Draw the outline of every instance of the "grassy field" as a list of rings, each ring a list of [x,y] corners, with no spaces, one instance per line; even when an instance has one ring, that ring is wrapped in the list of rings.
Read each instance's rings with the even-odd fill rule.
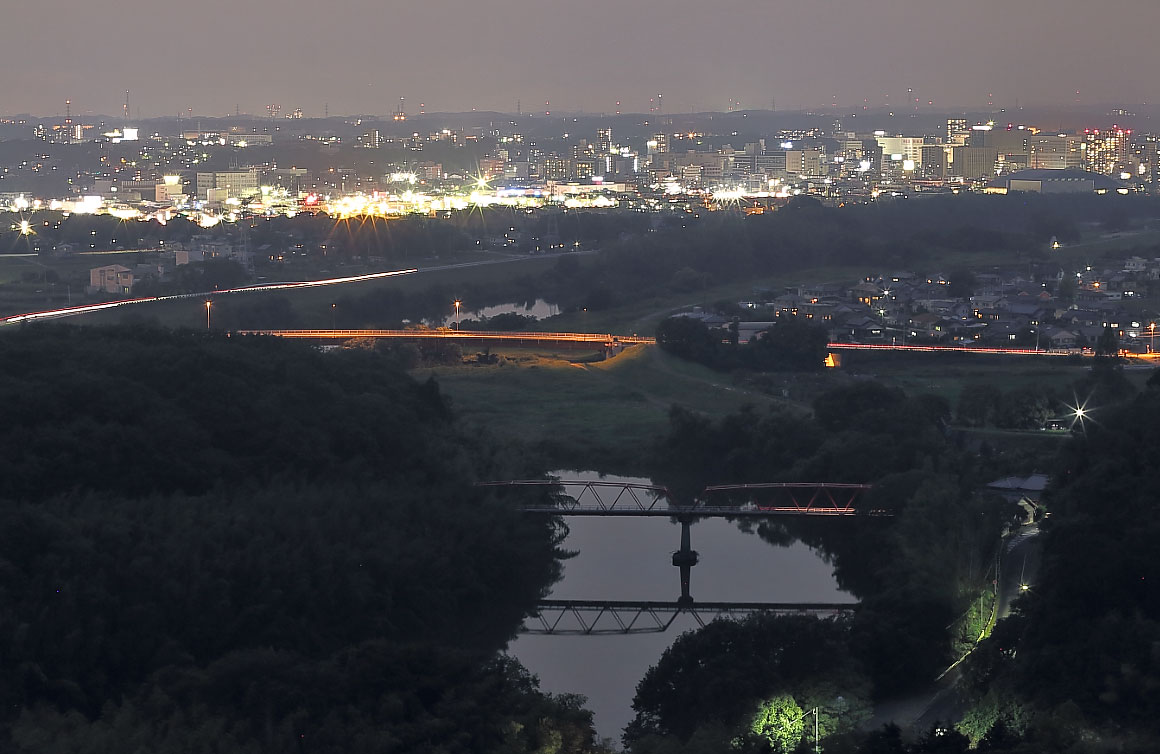
[[[875,354],[873,360],[846,359],[844,370],[871,377],[885,384],[900,386],[908,392],[927,392],[945,397],[953,407],[965,386],[976,383],[990,383],[1005,391],[1026,387],[1053,390],[1062,397],[1068,397],[1073,383],[1090,373],[1091,360],[1077,363],[1068,359],[1040,357],[995,357],[991,356],[915,354]],[[1153,370],[1149,367],[1125,369],[1124,373],[1137,389],[1142,389]]]
[[[1022,387],[1048,388],[1068,400],[1074,383],[1089,373],[1089,364],[1064,360],[896,353],[876,354],[872,361],[815,373],[723,374],[667,354],[655,346],[638,346],[609,361],[577,364],[587,354],[550,354],[540,349],[496,351],[508,355],[503,365],[474,365],[416,370],[416,378],[434,377],[464,420],[502,437],[513,437],[547,454],[552,465],[644,473],[648,450],[667,430],[669,408],[675,403],[716,419],[749,404],[759,407],[777,405],[796,411],[809,411],[811,402],[823,392],[869,379],[904,389],[908,394],[930,393],[946,398],[953,409],[965,385],[987,382],[1007,391]],[[1070,433],[956,427],[970,446],[984,443],[1010,460],[1044,467]],[[1153,369],[1128,367],[1124,374],[1141,390]]]
[[[712,416],[722,416],[748,404],[765,407],[775,402],[770,396],[736,387],[729,377],[671,356],[654,347],[637,346],[608,361],[580,365],[557,357],[520,353],[502,365],[451,367],[419,370],[415,375],[421,379],[432,374],[464,420],[500,436],[516,438],[546,453],[560,465],[639,470],[653,441],[667,431],[669,407],[675,403]]]
[[[1028,386],[1053,388],[1060,392],[1067,390],[1069,385],[1087,374],[1089,365],[1071,363],[1062,359],[944,355],[930,354],[874,354],[878,357],[870,363],[848,360],[850,368],[860,373],[872,376],[883,383],[900,387],[909,392],[925,392],[939,395],[947,399],[953,407],[965,386],[976,383],[990,383],[1005,391]]]

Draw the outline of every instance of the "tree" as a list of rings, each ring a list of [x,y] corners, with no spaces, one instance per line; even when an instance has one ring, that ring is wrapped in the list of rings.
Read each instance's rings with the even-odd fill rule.
[[[762,701],[750,725],[750,730],[756,735],[766,740],[774,752],[791,752],[801,740],[805,724],[805,714],[793,697],[787,694],[781,694]]]
[[[974,383],[965,386],[959,397],[956,407],[956,415],[959,422],[964,425],[975,427],[984,426],[999,404],[1003,393],[995,386],[989,383]]]
[[[955,270],[951,273],[947,288],[948,295],[960,299],[966,299],[973,295],[977,280],[973,272],[968,268],[963,267]]]
[[[1097,363],[1110,361],[1114,363],[1119,361],[1119,339],[1117,334],[1108,324],[1097,340],[1094,351]]]
[[[677,316],[665,319],[657,327],[656,335],[657,343],[661,348],[682,358],[708,365],[715,363],[721,340],[701,320],[691,317]]]
[[[852,386],[825,392],[812,403],[815,415],[825,430],[833,431],[844,429],[856,425],[861,416],[870,413],[890,412],[903,403],[906,397],[904,392],[897,388],[889,388],[877,382],[860,382]]]
[[[323,754],[419,751],[575,754],[593,750],[591,722],[577,700],[542,695],[525,671],[497,654],[560,573],[560,531],[548,520],[525,516],[512,501],[475,486],[476,479],[524,477],[532,466],[505,444],[458,427],[435,382],[416,383],[374,349],[339,349],[325,354],[278,339],[229,337],[148,329],[33,326],[0,333],[0,590],[6,607],[0,614],[1,655],[0,740],[4,751],[97,753],[111,750],[268,752],[309,750]],[[132,396],[133,411],[125,411],[110,395]]]
[[[1041,429],[1050,416],[1050,404],[1046,396],[1035,387],[1027,386],[1000,395],[994,410],[994,421],[997,426],[1007,429]]]
[[[625,741],[635,749],[635,742],[651,734],[689,740],[698,730],[718,725],[728,725],[736,734],[750,732],[772,699],[803,699],[818,707],[831,707],[835,715],[821,717],[823,733],[833,733],[854,728],[868,716],[869,685],[859,663],[851,656],[848,646],[848,623],[797,616],[756,615],[741,621],[715,621],[698,632],[681,635],[641,680],[632,704],[637,715],[625,732]]]
[[[781,317],[774,326],[764,331],[754,340],[749,343],[745,353],[747,362],[756,369],[776,371],[815,371],[824,368],[827,351],[828,336],[825,329],[808,323],[796,317]]]

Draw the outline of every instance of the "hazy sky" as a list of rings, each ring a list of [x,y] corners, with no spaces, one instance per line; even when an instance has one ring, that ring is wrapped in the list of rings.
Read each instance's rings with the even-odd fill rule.
[[[146,118],[192,107],[196,115],[262,111],[269,102],[319,116],[328,103],[331,113],[389,113],[402,95],[412,111],[423,101],[429,110],[514,109],[519,98],[525,111],[542,110],[546,98],[554,110],[613,111],[618,98],[624,111],[647,112],[651,95],[663,92],[665,112],[726,108],[736,99],[745,107],[785,109],[838,103],[846,107],[903,100],[909,86],[924,103],[980,107],[992,92],[998,105],[1073,102],[1118,102],[1160,101],[1155,40],[1160,30],[1160,0],[716,0],[407,0],[200,0],[188,4],[150,0],[5,1],[0,54],[0,112],[58,113],[70,97],[77,112],[118,113],[126,90]]]

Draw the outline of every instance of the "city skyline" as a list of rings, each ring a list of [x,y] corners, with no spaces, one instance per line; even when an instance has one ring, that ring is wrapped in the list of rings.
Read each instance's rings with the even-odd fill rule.
[[[483,6],[457,2],[368,10],[349,0],[332,2],[324,12],[300,0],[288,0],[273,8],[208,0],[195,12],[134,0],[71,8],[62,26],[59,8],[29,5],[7,9],[8,28],[25,30],[7,40],[0,62],[10,74],[0,81],[0,98],[7,113],[56,114],[69,99],[75,114],[120,114],[126,90],[131,92],[131,116],[224,115],[239,109],[256,114],[277,103],[285,114],[300,108],[306,117],[340,114],[389,114],[404,96],[408,112],[491,110],[506,112],[666,112],[896,106],[912,110],[1114,103],[1139,104],[1160,101],[1160,83],[1147,76],[1151,29],[1160,22],[1160,6],[1145,0],[1110,0],[1095,18],[1077,2],[1011,7],[994,0],[975,2],[970,13],[906,0],[877,0],[848,7],[835,1],[797,7],[745,0],[704,7],[686,1],[621,4],[600,0],[580,6],[546,8],[517,0],[503,0]]]

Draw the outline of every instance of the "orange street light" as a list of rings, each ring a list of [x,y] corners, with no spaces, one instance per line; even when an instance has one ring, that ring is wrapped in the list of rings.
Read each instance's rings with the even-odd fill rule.
[[[211,307],[212,303],[210,300],[206,300],[205,303],[207,322],[207,331],[211,329]]]

